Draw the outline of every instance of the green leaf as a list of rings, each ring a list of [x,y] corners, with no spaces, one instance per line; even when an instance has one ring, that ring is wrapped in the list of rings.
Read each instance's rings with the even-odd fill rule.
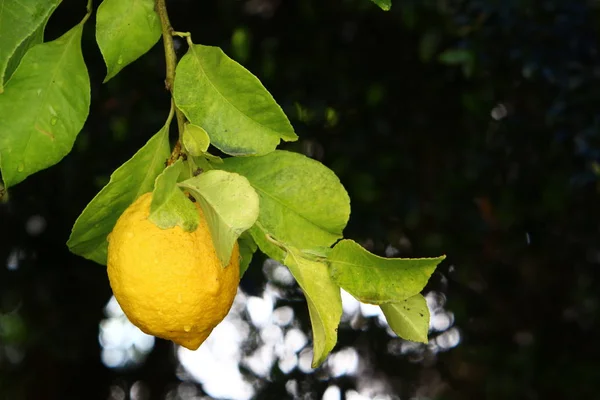
[[[390,328],[399,336],[404,339],[417,342],[428,343],[428,334],[430,314],[425,298],[420,293],[405,300],[398,302],[381,304],[380,307],[385,316]]]
[[[177,67],[173,94],[176,104],[191,122],[202,127],[208,132],[212,144],[229,155],[262,155],[273,151],[281,140],[294,141],[298,138],[282,110],[257,78],[239,64],[224,54],[220,48],[200,45],[193,45],[179,62]]]
[[[43,35],[43,28],[52,13],[56,8],[61,0],[23,0],[19,1],[9,0],[0,0],[0,36],[2,43],[0,47],[0,93],[4,92],[4,83],[11,74],[7,70],[9,66],[9,61],[14,58],[14,63],[17,64],[20,59],[28,49],[30,45],[41,43],[37,41],[40,28]],[[32,42],[27,40],[33,36],[37,39]]]
[[[217,254],[223,266],[227,266],[231,258],[234,244],[240,235],[255,223],[259,212],[259,198],[247,179],[240,175],[219,170],[211,170],[189,179],[181,182],[179,186],[190,191],[202,207],[209,226]]]
[[[227,158],[219,168],[238,173],[246,177],[257,192],[260,198],[260,213],[257,224],[251,230],[252,235],[263,252],[281,261],[284,253],[265,238],[267,234],[284,244],[303,250],[318,249],[331,246],[335,241],[342,237],[342,232],[348,220],[350,212],[349,197],[335,174],[319,162],[297,153],[278,150],[264,156],[248,158]]]
[[[234,30],[231,39],[231,50],[234,57],[241,62],[244,63],[248,60],[250,54],[251,46],[251,37],[249,29],[245,27],[239,27]]]
[[[423,289],[437,266],[445,257],[411,259],[385,258],[374,255],[363,248],[352,240],[341,240],[333,249],[328,258],[330,265],[330,272],[333,279],[337,284],[360,301],[365,303],[376,304],[401,301],[420,293]]]
[[[180,159],[168,167],[156,178],[150,212],[148,219],[162,229],[167,229],[176,226],[180,226],[184,231],[191,232],[197,228],[199,223],[199,215],[196,207],[177,185],[177,181],[184,168],[183,161]]]
[[[473,53],[468,49],[448,49],[439,55],[438,60],[442,63],[448,65],[456,65],[467,64],[472,62],[474,58]]]
[[[90,81],[81,51],[81,37],[84,20],[61,37],[51,42],[36,45],[27,52],[0,96],[0,115],[7,116],[0,119],[0,167],[6,188],[13,186],[32,174],[57,163],[69,152],[88,115],[90,100]]]
[[[4,82],[8,82],[14,72],[18,66],[26,52],[35,45],[43,43],[44,33],[46,25],[50,16],[50,13],[45,20],[40,24],[34,32],[20,43],[11,56],[4,72]],[[2,93],[4,89],[1,83],[2,79],[0,79],[0,93]]]
[[[240,265],[240,278],[242,277],[248,268],[253,256],[257,249],[257,245],[250,234],[247,231],[241,234],[238,241],[241,258]]]
[[[108,245],[107,236],[112,230],[117,220],[126,208],[142,194],[152,191],[155,179],[164,168],[164,162],[168,159],[170,152],[168,137],[168,127],[171,121],[171,117],[169,117],[165,126],[148,141],[135,155],[116,170],[111,176],[110,181],[92,200],[86,207],[73,226],[72,232],[67,244],[72,252],[106,266],[107,250]]]
[[[161,29],[159,17],[154,8],[155,4],[154,0],[136,0],[132,1],[114,0],[104,0],[97,9],[96,39],[107,67],[107,75],[103,82],[107,82],[126,66],[134,61],[151,49],[161,36]]]
[[[391,8],[392,4],[391,0],[370,0],[374,3],[379,6],[382,10],[387,11],[389,11]]]
[[[197,125],[186,123],[185,126],[183,136],[183,145],[185,149],[190,155],[195,156],[200,156],[207,151],[210,144],[210,139],[206,131],[201,127]]]
[[[290,247],[287,251],[284,263],[290,270],[305,294],[308,304],[313,334],[313,355],[312,368],[318,367],[325,359],[337,342],[337,330],[342,314],[342,306],[340,288],[331,280],[326,263],[304,258],[300,252]]]

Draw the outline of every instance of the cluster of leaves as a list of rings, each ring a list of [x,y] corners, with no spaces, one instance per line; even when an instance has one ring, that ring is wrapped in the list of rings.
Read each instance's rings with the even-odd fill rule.
[[[218,48],[193,43],[189,34],[172,32],[165,28],[165,14],[158,13],[153,0],[131,2],[104,0],[97,10],[96,38],[107,67],[106,82],[154,46],[166,29],[165,40],[172,41],[172,33],[186,38],[189,49],[177,64],[173,83],[171,109],[164,125],[142,148],[112,174],[110,181],[91,201],[76,221],[67,244],[72,252],[105,266],[107,257],[107,238],[119,216],[142,193],[153,192],[150,219],[162,229],[178,226],[187,231],[195,230],[199,218],[188,195],[199,202],[205,212],[219,259],[226,266],[236,240],[240,246],[242,256],[241,273],[245,272],[257,249],[288,267],[306,295],[313,330],[314,348],[313,367],[322,363],[337,341],[337,329],[342,313],[340,289],[344,289],[360,301],[380,306],[392,329],[404,339],[427,342],[429,311],[421,292],[438,264],[444,258],[404,259],[380,258],[350,240],[340,240],[350,214],[349,197],[336,175],[322,164],[303,155],[276,149],[281,141],[297,141],[297,136],[283,111],[257,78]],[[59,0],[29,0],[13,5],[0,24],[2,39],[0,57],[0,113],[12,117],[0,119],[0,165],[5,189],[13,186],[32,174],[59,162],[70,150],[87,117],[90,100],[90,82],[81,51],[81,32],[92,10],[90,1],[83,21],[55,41],[43,42],[44,27]],[[169,141],[169,128],[176,113],[180,138],[172,150]],[[229,157],[221,158],[208,152],[211,145]],[[389,1],[374,1],[383,8],[389,9]]]

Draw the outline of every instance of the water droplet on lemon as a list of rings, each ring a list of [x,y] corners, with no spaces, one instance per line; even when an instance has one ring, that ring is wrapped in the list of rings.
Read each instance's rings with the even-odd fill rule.
[[[58,119],[56,117],[52,117],[50,123],[51,121],[51,125],[54,125],[52,126],[56,125]]]
[[[186,324],[183,328],[184,331],[186,332],[190,332],[191,330],[191,326],[187,325]]]
[[[24,164],[20,163],[22,164],[19,164],[17,168],[18,172],[22,172],[24,169]]]

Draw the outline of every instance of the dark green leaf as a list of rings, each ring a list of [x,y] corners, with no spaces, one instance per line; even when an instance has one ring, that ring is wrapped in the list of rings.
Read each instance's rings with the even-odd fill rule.
[[[439,61],[444,64],[451,65],[458,65],[470,63],[473,59],[473,55],[471,51],[467,49],[448,49],[439,55]]]

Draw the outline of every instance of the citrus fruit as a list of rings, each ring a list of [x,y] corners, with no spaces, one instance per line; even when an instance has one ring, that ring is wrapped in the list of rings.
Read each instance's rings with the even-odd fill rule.
[[[178,226],[168,229],[160,229],[148,219],[152,197],[150,192],[141,196],[123,212],[109,236],[108,257],[108,277],[115,297],[129,320],[146,333],[170,340],[194,351],[207,338],[213,329],[226,315],[231,307],[239,281],[239,249],[236,242],[229,264],[225,267],[220,264],[205,217],[200,206],[195,203],[201,220],[194,232],[186,232]]]

